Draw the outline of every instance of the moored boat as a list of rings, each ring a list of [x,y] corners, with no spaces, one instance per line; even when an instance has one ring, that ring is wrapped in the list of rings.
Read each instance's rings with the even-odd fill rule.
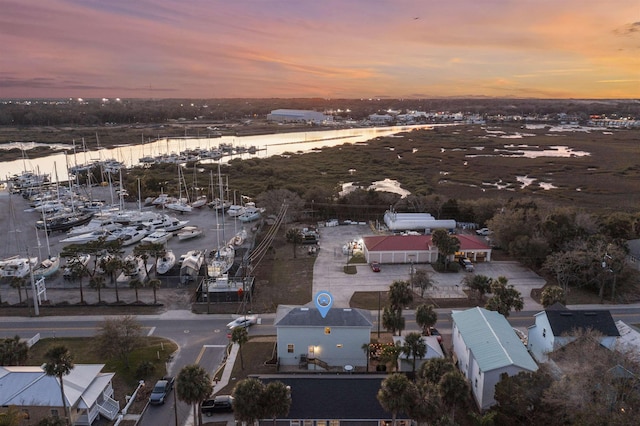
[[[5,278],[23,278],[27,276],[38,261],[38,257],[24,257],[14,256],[0,261],[0,277]]]
[[[185,226],[182,230],[178,231],[176,235],[180,241],[186,240],[202,236],[204,234],[202,229],[196,226]]]
[[[160,229],[159,229],[142,238],[142,242],[146,243],[161,244],[166,244],[169,239],[173,236],[172,232]]]
[[[33,270],[33,275],[35,279],[44,278],[49,277],[56,273],[59,269],[60,263],[60,256],[51,256],[41,261]]]
[[[184,284],[189,281],[195,280],[199,273],[205,258],[205,252],[202,250],[191,250],[185,254],[180,257],[180,282]]]
[[[156,266],[156,272],[161,275],[166,273],[173,268],[176,262],[176,256],[172,250],[166,250],[164,256],[157,259]]]
[[[216,251],[208,265],[207,271],[209,278],[216,278],[222,275],[228,271],[232,266],[234,262],[235,258],[235,249],[232,244],[227,244]]]

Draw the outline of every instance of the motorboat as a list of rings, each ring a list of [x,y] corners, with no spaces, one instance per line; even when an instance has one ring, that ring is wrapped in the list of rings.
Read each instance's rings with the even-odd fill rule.
[[[107,212],[96,215],[96,217],[105,218],[124,225],[135,225],[154,220],[158,217],[158,213],[152,211],[136,210],[117,210],[115,211]]]
[[[162,193],[152,201],[152,205],[157,206],[163,206],[169,203],[175,202],[176,198],[164,193]]]
[[[76,235],[60,240],[61,243],[80,244],[84,244],[95,241],[103,237],[106,241],[113,241],[117,239],[117,236],[112,233],[112,232],[105,229],[98,229],[88,233]]]
[[[235,249],[233,245],[227,244],[216,251],[208,265],[207,271],[209,278],[216,278],[221,276],[229,270],[232,266],[234,262],[235,258]]]
[[[149,234],[142,239],[142,243],[162,244],[166,244],[169,239],[173,236],[172,232],[160,229]]]
[[[156,266],[156,272],[161,275],[166,273],[173,268],[176,262],[176,256],[172,250],[166,250],[164,256],[157,259]]]
[[[86,267],[92,257],[88,254],[80,254],[80,255],[68,259],[64,268],[63,273],[63,277],[68,278],[72,277],[77,270],[82,267]]]
[[[257,208],[254,203],[247,203],[244,213],[237,217],[242,222],[249,222],[254,221],[259,219],[264,211],[265,209]]]
[[[109,218],[97,217],[93,217],[86,225],[76,226],[67,231],[67,235],[71,236],[83,234],[92,232],[101,229],[105,229],[108,231],[113,231],[124,226],[120,223],[116,222]]]
[[[180,282],[184,284],[189,281],[195,280],[195,278],[199,275],[200,271],[205,259],[205,252],[202,250],[192,250],[180,256]]]
[[[35,226],[39,229],[45,229],[49,232],[58,231],[67,231],[75,227],[84,225],[91,221],[91,220],[95,212],[85,212],[81,213],[76,213],[62,214],[51,217],[44,220],[38,220]]]
[[[5,278],[23,278],[27,276],[38,261],[38,257],[28,257],[30,258],[15,256],[0,261],[0,277]]]
[[[243,206],[234,204],[229,206],[226,212],[226,215],[230,217],[238,217],[244,213],[245,212],[245,208]]]
[[[45,278],[50,276],[54,274],[59,270],[60,262],[60,256],[50,256],[39,263],[32,271],[35,279]]]
[[[123,246],[128,246],[136,243],[142,240],[148,235],[148,230],[141,225],[136,226],[129,226],[120,228],[112,231],[112,235],[116,236],[117,239],[120,240]]]
[[[204,233],[202,229],[196,226],[185,226],[184,228],[177,232],[177,236],[180,241],[186,240],[202,236]]]
[[[247,237],[247,230],[243,229],[237,233],[229,242],[229,244],[230,244],[237,247],[237,246],[241,246],[243,244]]]
[[[210,208],[217,211],[226,210],[232,205],[229,201],[223,201],[219,198],[214,199],[214,200],[207,204],[209,208]]]
[[[124,257],[124,266],[123,270],[116,280],[119,283],[126,283],[134,279],[139,279],[143,282],[146,278],[146,274],[144,262],[142,258],[136,256],[131,255]]]
[[[143,225],[151,232],[162,229],[168,231],[176,231],[185,227],[188,223],[188,221],[181,221],[174,217],[169,216],[162,214],[164,215],[159,215],[151,221],[143,222]]]
[[[171,203],[168,203],[164,206],[168,209],[180,212],[181,213],[187,213],[191,212],[193,208],[186,200],[182,199],[176,201]]]
[[[207,197],[205,196],[200,196],[194,201],[189,205],[193,208],[200,208],[207,204]]]

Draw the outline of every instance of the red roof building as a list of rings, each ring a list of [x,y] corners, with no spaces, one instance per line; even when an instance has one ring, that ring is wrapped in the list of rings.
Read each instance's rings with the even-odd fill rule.
[[[363,252],[368,263],[375,261],[386,264],[435,263],[438,256],[438,251],[431,241],[431,235],[385,235],[381,236],[369,236],[363,237]],[[476,236],[460,234],[455,236],[460,242],[460,251],[456,253],[454,257],[466,257],[475,262],[491,261],[491,248]]]

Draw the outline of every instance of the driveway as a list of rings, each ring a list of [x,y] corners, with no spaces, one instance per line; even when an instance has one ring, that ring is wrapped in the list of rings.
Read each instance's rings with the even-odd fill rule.
[[[382,264],[380,272],[376,273],[372,271],[368,264],[356,264],[357,274],[344,274],[344,267],[347,261],[347,255],[343,254],[342,248],[347,242],[359,239],[368,235],[374,235],[374,231],[367,225],[341,225],[320,228],[320,247],[314,267],[313,284],[313,295],[322,290],[330,292],[334,299],[333,307],[348,307],[352,295],[357,291],[387,291],[392,282],[398,280],[410,280],[410,264]],[[494,278],[505,276],[521,293],[524,300],[524,310],[536,310],[542,307],[530,297],[531,290],[545,285],[544,279],[519,263],[510,261],[491,262],[475,264],[475,273]],[[467,273],[436,273],[429,264],[414,265],[431,273],[435,283],[434,288],[427,293],[434,298],[453,298],[466,297],[461,282]]]

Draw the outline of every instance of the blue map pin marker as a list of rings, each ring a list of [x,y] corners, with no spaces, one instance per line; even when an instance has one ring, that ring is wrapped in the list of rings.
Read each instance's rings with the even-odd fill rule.
[[[315,299],[315,304],[322,317],[325,318],[331,307],[333,303],[333,298],[331,294],[327,291],[321,291],[316,294]]]

